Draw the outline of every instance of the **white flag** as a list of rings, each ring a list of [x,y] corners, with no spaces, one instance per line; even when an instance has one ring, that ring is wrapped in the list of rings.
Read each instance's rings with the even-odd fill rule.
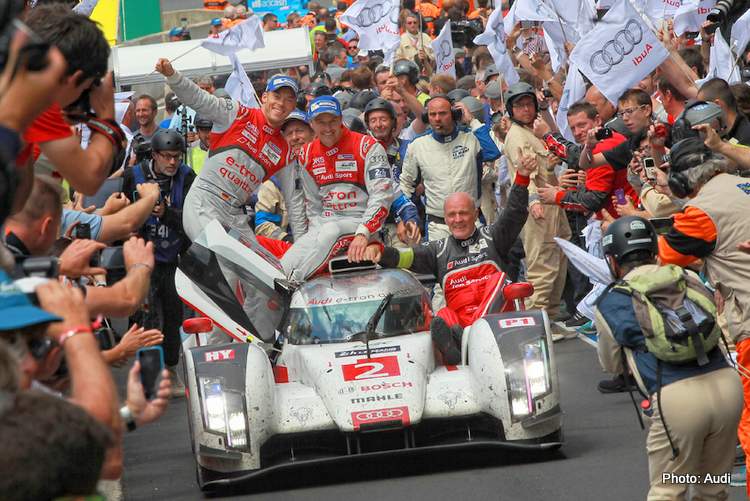
[[[80,0],[82,1],[72,8],[74,12],[81,15],[90,16],[93,11],[98,4],[99,0]]]
[[[265,46],[260,20],[257,16],[253,15],[241,23],[217,35],[208,37],[201,42],[201,46],[211,51],[228,57],[242,49],[247,49],[254,50]]]
[[[645,13],[651,18],[656,20],[669,19],[673,18],[677,10],[681,4],[681,0],[645,0],[640,3],[644,4]]]
[[[250,108],[259,108],[260,106],[256,98],[252,84],[236,54],[232,54],[228,56],[232,62],[233,70],[226,82],[224,88],[233,99]]]
[[[716,3],[716,0],[683,0],[683,4],[679,7],[675,13],[674,22],[674,32],[678,37],[687,32],[699,32],[703,23],[706,21],[707,16]]]
[[[584,98],[586,91],[586,85],[583,77],[574,64],[571,64],[568,69],[568,73],[556,116],[556,122],[560,131],[568,140],[575,141],[567,120],[567,113],[570,106]]]
[[[750,41],[750,10],[748,10],[735,22],[732,28],[730,40],[733,48],[737,54],[742,54]]]
[[[511,34],[516,24],[521,21],[557,21],[558,19],[554,9],[545,3],[544,0],[516,0],[508,12],[504,19],[504,28],[507,35]]]
[[[730,84],[738,83],[742,81],[739,69],[735,62],[735,57],[729,46],[723,36],[720,29],[717,29],[714,35],[714,40],[710,50],[710,60],[706,78],[700,81],[701,83],[713,78],[722,78]]]
[[[451,30],[451,24],[450,20],[445,23],[438,36],[431,42],[431,46],[434,52],[436,60],[436,74],[447,74],[456,79],[455,60],[453,49]]]
[[[559,22],[547,21],[543,23],[544,35],[544,39],[550,55],[550,62],[555,73],[567,62],[567,54],[565,50],[565,41],[575,44],[580,38],[576,31],[571,28],[566,22]]]
[[[519,81],[519,77],[508,52],[506,42],[506,37],[503,27],[503,18],[502,7],[498,6],[489,17],[485,31],[473,40],[474,45],[486,45],[498,70],[503,76],[509,86]]]
[[[389,50],[400,43],[400,35],[398,27],[399,13],[399,0],[356,0],[341,16],[340,21],[347,25],[359,35],[359,49],[364,50]]]
[[[604,17],[589,34],[580,40],[571,54],[570,59],[588,79],[597,86],[610,102],[615,103],[624,91],[632,87],[650,73],[670,55],[627,0],[620,0]]]

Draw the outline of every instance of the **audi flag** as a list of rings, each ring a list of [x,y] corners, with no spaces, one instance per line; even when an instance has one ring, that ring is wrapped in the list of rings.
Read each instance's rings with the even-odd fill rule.
[[[558,106],[558,110],[556,116],[556,122],[561,134],[570,141],[576,141],[569,126],[567,115],[568,110],[571,105],[581,100],[585,97],[586,89],[586,85],[583,77],[574,64],[570,64],[561,99]]]
[[[716,3],[716,0],[683,0],[682,5],[677,9],[674,19],[674,33],[679,36],[683,35],[686,32],[699,32],[703,23],[705,22],[709,13]]]
[[[233,71],[227,80],[224,87],[227,92],[233,99],[250,108],[259,108],[260,106],[256,98],[252,84],[236,54],[233,54],[229,56],[233,66]]]
[[[245,21],[215,36],[211,36],[205,39],[201,43],[202,47],[211,51],[228,57],[242,49],[248,49],[253,50],[265,47],[263,33],[258,16],[252,16]]]
[[[521,21],[553,21],[557,22],[559,19],[554,9],[548,5],[542,0],[516,0],[511,7],[504,19],[504,27],[506,35],[510,35],[513,31],[517,23]]]
[[[570,56],[570,61],[575,64],[584,75],[596,85],[609,101],[616,103],[621,94],[626,90],[633,87],[650,73],[668,57],[669,53],[643,21],[639,14],[635,11],[628,0],[621,0],[612,7],[594,29],[579,41]]]
[[[455,60],[453,50],[450,20],[445,23],[438,36],[431,42],[431,46],[434,52],[436,59],[436,73],[441,74],[447,74],[456,79]]]
[[[476,45],[486,45],[498,70],[504,78],[509,86],[519,81],[519,77],[512,60],[508,52],[505,33],[503,29],[503,20],[502,7],[500,4],[492,13],[488,19],[487,26],[484,32],[476,37],[472,42]]]
[[[340,19],[342,23],[347,25],[359,35],[359,50],[383,50],[385,54],[401,41],[398,27],[399,7],[399,0],[357,0],[342,14]]]

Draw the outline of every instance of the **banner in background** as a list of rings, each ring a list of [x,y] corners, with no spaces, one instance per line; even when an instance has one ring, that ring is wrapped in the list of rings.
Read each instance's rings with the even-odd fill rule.
[[[279,22],[283,23],[288,15],[293,12],[297,12],[301,15],[304,14],[303,4],[302,0],[254,0],[248,3],[254,13],[260,17],[267,13],[271,13],[277,16]]]

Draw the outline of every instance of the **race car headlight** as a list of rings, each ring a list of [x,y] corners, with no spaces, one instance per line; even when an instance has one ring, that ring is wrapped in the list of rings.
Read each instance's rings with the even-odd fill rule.
[[[517,419],[532,415],[535,411],[535,400],[549,393],[551,388],[547,346],[544,339],[537,339],[522,346],[523,359],[509,362],[506,371],[506,379],[512,416]]]
[[[241,449],[248,447],[247,422],[245,409],[244,396],[238,392],[224,389],[221,378],[211,377],[201,377],[199,380],[203,406],[204,425],[207,431],[216,433],[224,436],[228,447]]]

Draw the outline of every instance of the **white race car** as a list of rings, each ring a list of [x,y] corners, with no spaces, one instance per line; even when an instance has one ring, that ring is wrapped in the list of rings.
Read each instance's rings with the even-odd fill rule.
[[[428,292],[415,276],[403,270],[350,271],[308,281],[295,290],[283,287],[283,275],[272,257],[227,235],[219,224],[214,221],[182,260],[176,279],[178,292],[186,303],[208,317],[186,320],[184,330],[190,333],[207,332],[213,324],[241,342],[198,346],[185,353],[191,435],[201,489],[211,491],[242,483],[250,484],[266,473],[294,465],[335,461],[354,456],[426,452],[439,447],[494,446],[521,449],[557,449],[562,443],[558,380],[547,315],[542,311],[517,311],[486,315],[464,333],[461,366],[437,366],[429,329],[432,314]],[[278,322],[276,333],[262,331],[268,315]]]

